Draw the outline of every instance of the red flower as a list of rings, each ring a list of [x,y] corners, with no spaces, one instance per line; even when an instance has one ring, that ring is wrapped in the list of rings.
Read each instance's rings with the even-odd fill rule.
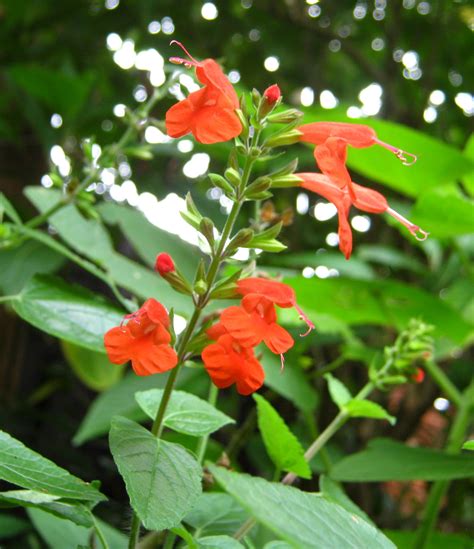
[[[277,84],[273,84],[266,89],[263,94],[268,103],[271,105],[275,104],[280,98],[281,96],[281,92],[279,87]]]
[[[155,265],[155,269],[162,277],[168,273],[176,271],[173,260],[169,254],[165,253],[160,253],[156,259]]]
[[[422,383],[425,377],[425,373],[423,369],[419,368],[417,368],[417,370],[411,377],[412,380],[417,383]]]
[[[178,359],[175,351],[170,345],[171,337],[169,332],[170,320],[166,309],[157,301],[149,298],[138,311],[126,317],[129,323],[111,329],[104,335],[104,344],[110,361],[115,364],[122,364],[130,360],[132,363],[132,367],[136,374],[142,376],[165,372],[177,365]]]
[[[188,56],[190,60],[175,57],[171,58],[172,62],[195,67],[197,79],[205,86],[200,89],[190,93],[188,97],[171,107],[166,114],[166,126],[168,135],[176,138],[192,133],[197,141],[205,144],[209,144],[227,141],[239,135],[242,129],[240,121],[235,111],[240,106],[236,92],[218,64],[213,59],[207,59],[203,61],[196,61],[179,42],[173,41],[179,45]]]
[[[348,219],[349,212],[352,205],[363,211],[371,213],[381,213],[386,212],[406,226],[413,235],[419,240],[425,240],[429,234],[413,224],[397,212],[390,208],[384,196],[378,192],[351,182],[351,186],[341,187],[325,175],[317,173],[300,173],[296,175],[302,179],[301,187],[321,195],[336,206],[338,212],[339,222],[339,247],[347,259],[349,259],[352,251],[352,233]],[[420,232],[421,236],[416,235]]]
[[[339,138],[344,140],[346,144],[358,148],[365,148],[377,144],[387,149],[392,152],[406,165],[413,164],[417,159],[416,155],[404,151],[378,139],[375,131],[368,126],[359,124],[328,122],[316,122],[303,125],[297,128],[303,134],[300,139],[301,141],[319,145],[323,144],[328,138]],[[406,156],[411,157],[411,160],[407,160]]]
[[[230,335],[225,333],[218,337],[216,342],[209,345],[202,351],[202,358],[206,369],[215,385],[220,388],[226,388],[235,383],[238,392],[243,395],[248,395],[256,391],[262,386],[265,375],[262,366],[255,357],[253,349],[242,346]]]

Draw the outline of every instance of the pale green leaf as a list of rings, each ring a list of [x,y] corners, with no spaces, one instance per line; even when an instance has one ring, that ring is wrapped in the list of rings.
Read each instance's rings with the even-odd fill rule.
[[[324,377],[328,384],[328,389],[332,400],[340,409],[351,400],[352,396],[350,392],[342,382],[338,379],[328,373]]]
[[[393,426],[396,422],[396,418],[392,416],[382,407],[378,404],[369,400],[359,399],[353,399],[344,404],[344,409],[349,413],[351,417],[361,417],[377,419],[386,420]]]
[[[143,427],[125,418],[115,417],[112,422],[109,441],[111,451],[119,471],[125,482],[131,505],[146,528],[159,531],[177,526],[194,505],[202,491],[201,480],[201,468],[197,461],[182,446],[158,439]]]
[[[317,494],[303,492],[293,487],[271,482],[244,474],[235,473],[212,465],[210,469],[219,484],[248,510],[257,520],[293,546],[311,549],[335,549],[348,548],[393,549],[394,545],[378,530],[355,515],[348,512],[340,506]]]
[[[221,535],[216,536],[209,536],[197,539],[198,545],[196,546],[200,549],[202,548],[211,549],[235,549],[244,548],[245,546],[235,539],[229,536]]]
[[[230,423],[235,423],[233,419],[223,413],[207,402],[189,393],[174,390],[172,394],[165,413],[163,423],[165,426],[176,431],[193,436],[203,436],[211,433]],[[150,389],[150,390],[136,393],[135,397],[139,405],[148,416],[153,419],[156,417],[163,393],[163,389]]]
[[[303,478],[311,478],[311,470],[304,456],[304,451],[298,440],[290,430],[276,410],[260,395],[254,394],[253,397],[257,404],[258,418],[258,424],[267,452],[278,470],[292,472]]]
[[[474,451],[474,440],[471,440],[467,441],[463,444],[462,449],[466,450],[470,450]]]

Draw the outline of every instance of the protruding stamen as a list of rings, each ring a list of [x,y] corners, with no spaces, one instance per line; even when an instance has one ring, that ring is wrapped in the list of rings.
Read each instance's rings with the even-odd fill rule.
[[[182,65],[186,68],[191,68],[193,65],[193,63],[186,59],[181,58],[177,57],[172,57],[168,59],[171,63],[176,64]]]
[[[313,323],[307,316],[299,306],[295,303],[294,307],[298,312],[301,320],[302,320],[307,324],[308,328],[308,329],[305,333],[301,334],[300,333],[300,337],[304,337],[308,335],[314,328],[315,330],[315,326]]]
[[[169,45],[177,44],[185,53],[189,58],[191,61],[190,63],[188,60],[189,66],[195,66],[199,65],[199,62],[192,57],[191,55],[181,42],[180,42],[176,40],[172,40]],[[170,59],[171,63],[176,61],[171,61],[171,59],[179,59],[181,58],[176,58],[174,57]],[[184,63],[184,60],[179,61]]]
[[[414,224],[408,220],[403,216],[391,208],[387,208],[387,213],[403,224],[418,241],[422,241],[426,240],[429,235],[429,233],[425,231],[418,226]]]
[[[403,165],[409,166],[414,164],[417,160],[417,156],[415,154],[407,152],[401,149],[397,148],[378,139],[375,139],[375,142],[381,146],[392,152],[396,157],[402,161]],[[410,160],[406,158],[409,156]]]
[[[281,355],[280,353],[281,366],[280,373],[282,373],[284,369],[285,359],[283,352]]]
[[[122,327],[125,321],[128,320],[135,318],[138,314],[138,311],[136,311],[134,312],[123,316],[123,317],[120,324],[120,327]]]

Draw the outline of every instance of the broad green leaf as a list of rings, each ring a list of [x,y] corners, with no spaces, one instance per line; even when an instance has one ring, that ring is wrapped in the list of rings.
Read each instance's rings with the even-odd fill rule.
[[[340,484],[336,482],[326,475],[321,475],[319,482],[321,492],[326,498],[333,501],[348,511],[360,517],[368,523],[373,524],[373,522],[367,514],[348,497]]]
[[[105,352],[103,341],[104,333],[111,328],[120,324],[123,317],[123,313],[95,294],[78,286],[68,284],[57,278],[42,276],[34,276],[22,290],[17,299],[11,302],[16,313],[25,320],[39,329],[57,337],[98,352]]]
[[[233,419],[223,413],[207,402],[189,393],[174,390],[172,394],[165,413],[163,424],[167,427],[181,433],[193,436],[203,436],[211,433],[230,423],[236,423]],[[150,389],[150,390],[136,393],[135,397],[139,405],[148,416],[153,419],[155,418],[164,392],[162,389]]]
[[[40,491],[51,495],[74,500],[86,501],[96,503],[106,499],[96,488],[74,476],[64,469],[58,466],[51,461],[30,449],[6,433],[0,430],[0,479],[23,488]]]
[[[401,282],[376,280],[368,284],[362,281],[342,279],[344,278],[319,280],[298,277],[284,280],[295,289],[300,303],[311,318],[313,314],[328,313],[350,325],[371,324],[386,326],[393,326],[399,329],[404,329],[411,318],[420,318],[426,322],[435,326],[434,335],[459,345],[464,343],[473,335],[474,325],[464,320],[461,315],[442,300],[418,288]]]
[[[466,450],[470,450],[474,451],[474,440],[471,440],[467,441],[463,444],[462,449]]]
[[[405,166],[390,152],[378,146],[374,146],[364,149],[348,148],[348,166],[357,172],[369,178],[375,182],[382,183],[409,196],[415,197],[430,189],[449,183],[471,172],[474,168],[474,163],[460,151],[426,134],[399,124],[378,119],[365,119],[363,123],[375,129],[379,139],[394,146],[417,155],[419,160],[413,165]],[[328,121],[355,122],[340,110],[313,109],[305,116],[305,122],[324,120]],[[357,175],[353,175],[354,179],[358,183]]]
[[[4,193],[0,192],[0,223],[2,220],[2,215],[3,211],[11,220],[20,225],[22,222],[20,217],[13,206]]]
[[[446,533],[434,531],[429,538],[429,543],[426,549],[471,549],[474,545],[474,537],[462,534]],[[406,549],[414,547],[414,545],[417,535],[417,531],[407,531],[385,530],[384,532],[396,545],[398,549]]]
[[[253,397],[257,404],[258,418],[258,424],[267,452],[278,470],[292,472],[303,478],[311,478],[311,471],[307,462],[304,456],[304,451],[298,440],[290,430],[276,410],[260,395],[254,394]]]
[[[324,377],[328,384],[328,388],[332,401],[340,408],[347,404],[352,398],[351,393],[341,381],[328,373]]]
[[[474,196],[474,169],[467,173],[462,180],[466,190],[471,194],[469,195]],[[474,162],[474,134],[471,135],[464,149],[464,153],[470,160]]]
[[[225,493],[217,493],[205,492],[200,496],[192,510],[185,516],[184,521],[191,526],[196,529],[196,535],[212,535],[231,534],[235,532],[239,527],[248,517],[248,513],[229,495]]]
[[[10,490],[12,491],[0,492],[0,506],[10,506],[31,507],[40,508],[57,516],[68,519],[81,526],[89,527],[93,527],[93,520],[91,511],[87,506],[81,503],[77,503],[73,504],[66,501],[62,501],[60,497],[45,493],[32,490]]]
[[[215,549],[235,549],[244,548],[245,546],[235,539],[229,536],[221,535],[216,536],[211,536],[200,538],[196,541],[198,542],[197,546],[198,548]]]
[[[25,520],[16,516],[0,513],[0,539],[6,539],[16,537],[16,536],[28,531],[31,528],[29,523]]]
[[[157,375],[142,377],[137,376],[132,372],[116,385],[105,391],[97,397],[89,408],[73,439],[73,444],[80,445],[87,441],[108,433],[110,428],[112,418],[116,415],[123,416],[136,421],[142,421],[147,417],[134,398],[136,392],[163,387],[167,379],[166,375]],[[196,371],[185,369],[180,373],[176,386],[181,388],[186,381],[195,379]]]
[[[378,404],[369,400],[361,399],[353,399],[344,404],[344,409],[349,413],[351,417],[361,417],[377,419],[386,420],[393,426],[396,422],[396,418],[392,416],[382,407]]]
[[[158,439],[143,427],[125,418],[115,417],[112,422],[109,441],[111,451],[120,473],[124,480],[132,506],[146,528],[153,530],[164,530],[178,525],[195,504],[202,490],[201,481],[201,465],[181,446]]]
[[[330,475],[332,479],[345,482],[380,482],[392,480],[448,480],[460,478],[468,478],[474,475],[474,461],[471,455],[451,455],[442,451],[425,448],[407,446],[389,439],[375,439],[369,442],[368,448],[360,452],[349,456],[336,463],[331,470]]]
[[[294,547],[294,546],[287,543],[287,542],[276,540],[275,540],[265,544],[264,549],[290,549]]]
[[[90,537],[90,529],[76,524],[68,520],[57,517],[39,508],[28,508],[27,513],[36,530],[51,549],[53,548],[70,549],[76,549],[80,546],[88,546]]]
[[[315,390],[311,387],[302,370],[287,360],[283,371],[281,371],[280,359],[274,354],[264,350],[261,362],[265,372],[265,385],[269,387],[282,396],[290,401],[299,409],[306,412],[311,412],[317,407],[318,399]]]
[[[365,547],[373,549],[384,548],[393,549],[393,544],[378,530],[355,515],[348,512],[340,506],[327,500],[319,494],[303,492],[293,487],[269,482],[264,479],[236,473],[211,465],[210,469],[218,483],[254,516],[256,520],[264,525],[293,546],[298,547],[321,549],[338,549],[349,547],[356,549]]]
[[[52,273],[59,269],[65,262],[65,258],[53,250],[36,241],[30,240],[12,249],[0,250],[0,287],[3,292],[8,295],[18,293],[31,278],[36,274],[45,274]]]
[[[408,255],[401,251],[391,247],[377,244],[359,244],[356,249],[356,257],[366,261],[386,266],[393,270],[404,269],[419,273],[422,273],[426,267],[416,258],[412,255]]]
[[[463,197],[456,189],[446,188],[442,188],[432,190],[421,195],[418,199],[410,215],[410,220],[429,232],[433,237],[442,238],[452,237],[465,234],[472,234],[474,231],[474,201]]]
[[[151,224],[140,211],[128,206],[109,203],[101,203],[98,210],[108,224],[118,224],[124,234],[133,246],[138,254],[149,266],[153,267],[158,253],[163,252],[170,254],[182,273],[189,277],[194,275],[200,254],[199,250],[178,237]]]
[[[124,367],[110,363],[106,355],[73,344],[62,340],[61,345],[64,354],[69,364],[79,379],[88,387],[96,391],[102,391],[114,385],[123,377]]]

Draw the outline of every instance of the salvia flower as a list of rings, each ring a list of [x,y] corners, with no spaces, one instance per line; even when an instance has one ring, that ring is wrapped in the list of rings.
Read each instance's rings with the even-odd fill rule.
[[[185,59],[177,57],[170,58],[171,62],[181,64],[187,67],[195,67],[197,80],[204,86],[196,91],[189,94],[187,98],[172,106],[166,113],[166,128],[169,136],[176,138],[192,133],[196,140],[205,144],[224,142],[236,137],[242,132],[242,126],[236,111],[239,106],[238,97],[232,85],[214,59],[207,59],[200,61],[195,60],[178,41],[172,41],[180,46],[189,58]]]
[[[165,308],[156,299],[148,299],[137,312],[126,316],[122,324],[109,330],[104,337],[104,344],[110,361],[115,364],[122,364],[131,360],[133,370],[137,375],[144,376],[164,372],[173,368],[177,365],[178,359],[176,352],[170,345],[171,337],[169,332],[170,318]]]
[[[295,173],[302,181],[300,186],[325,198],[336,206],[338,212],[339,226],[339,247],[347,259],[351,257],[352,247],[352,233],[348,218],[351,206],[368,213],[387,213],[403,224],[419,240],[425,240],[429,234],[412,223],[390,207],[382,194],[376,191],[351,182],[351,187],[341,187],[324,174],[314,173]]]
[[[174,262],[170,255],[166,253],[160,253],[156,259],[155,265],[155,269],[161,276],[165,276],[168,273],[173,272],[176,270]]]
[[[346,144],[358,148],[365,148],[375,145],[379,145],[390,151],[406,165],[410,165],[416,162],[417,157],[413,154],[379,140],[375,131],[371,127],[360,124],[329,122],[316,122],[302,125],[298,128],[302,135],[300,139],[301,141],[319,145],[323,144],[328,138],[339,138],[344,140]]]

